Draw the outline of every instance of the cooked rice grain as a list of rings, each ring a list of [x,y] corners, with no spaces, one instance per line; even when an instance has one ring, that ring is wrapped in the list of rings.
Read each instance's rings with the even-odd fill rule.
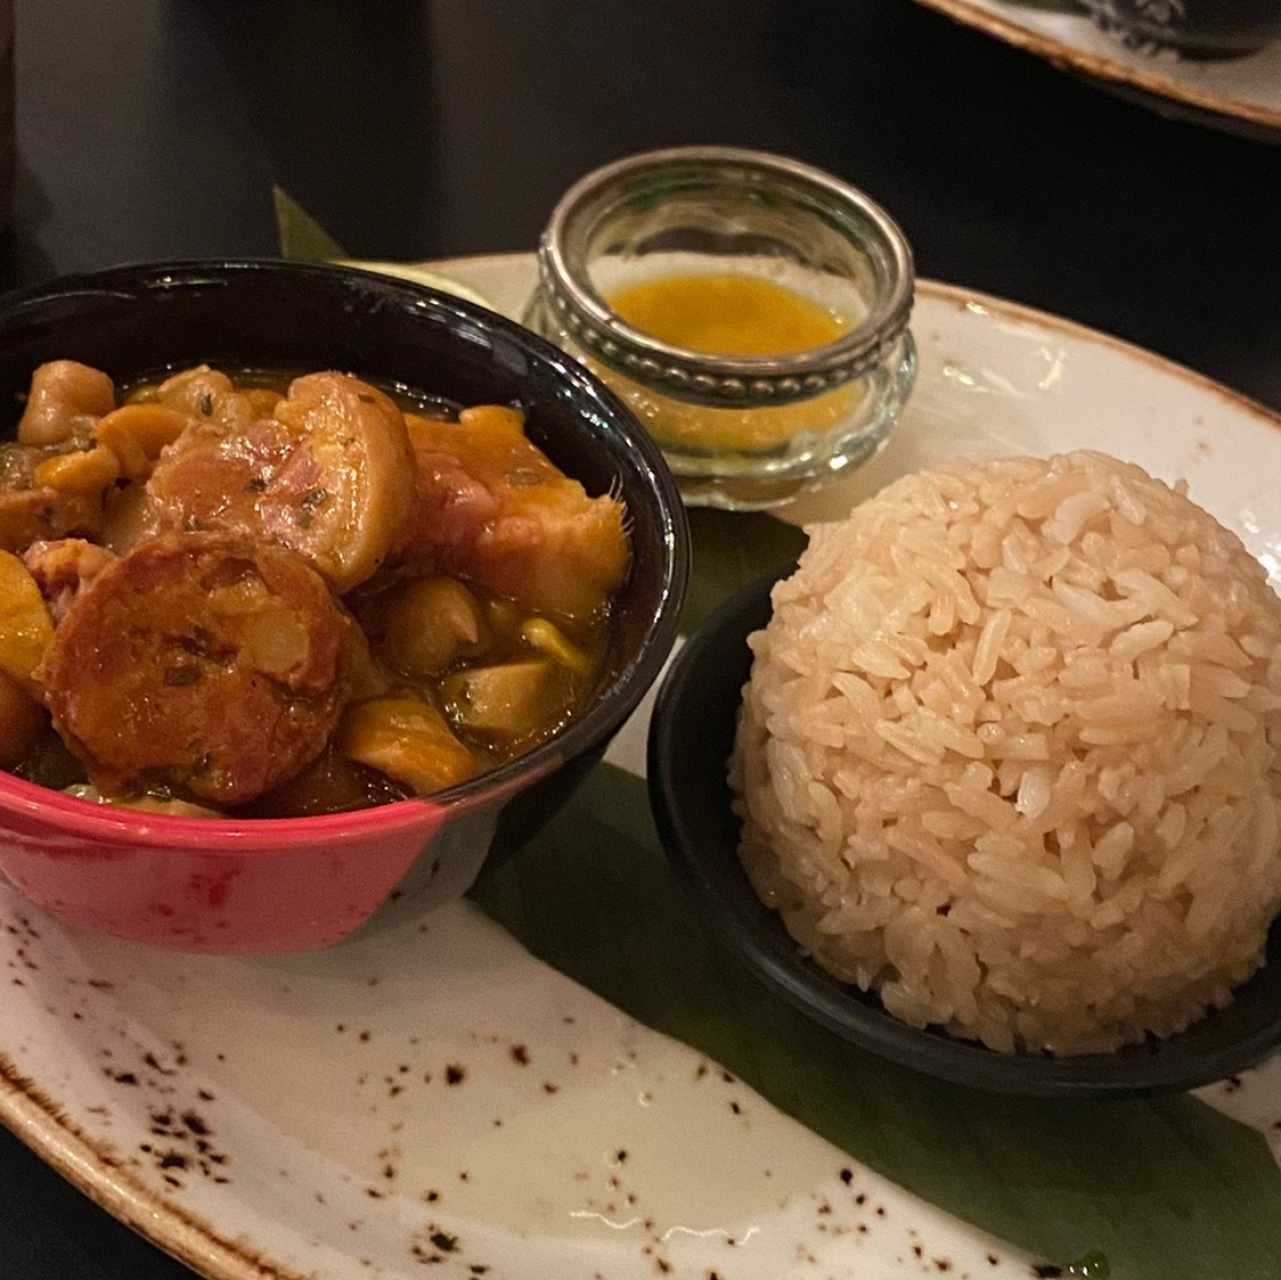
[[[999,1050],[1102,1051],[1185,1028],[1256,970],[1281,893],[1281,604],[1241,542],[1192,501],[1133,466],[1090,452],[1044,460],[1023,458],[950,466],[901,479],[842,523],[815,526],[797,572],[774,589],[772,622],[749,641],[755,656],[730,772],[743,822],[741,856],[759,894],[821,965],[841,979],[878,992],[889,1010],[914,1025],[936,1025]]]

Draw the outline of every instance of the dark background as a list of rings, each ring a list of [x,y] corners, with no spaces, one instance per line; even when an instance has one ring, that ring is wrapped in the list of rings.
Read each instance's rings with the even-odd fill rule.
[[[557,195],[583,171],[627,152],[678,143],[728,143],[777,150],[820,165],[863,187],[898,216],[915,248],[919,272],[1026,302],[1127,337],[1281,409],[1281,150],[1163,118],[903,0],[347,0],[17,0],[17,184],[12,232],[0,246],[0,280],[9,285],[124,261],[168,256],[272,254],[277,245],[269,187],[279,181],[357,257],[416,258],[531,248]],[[0,1130],[0,1279],[29,1280],[177,1280],[188,1273],[106,1217]]]

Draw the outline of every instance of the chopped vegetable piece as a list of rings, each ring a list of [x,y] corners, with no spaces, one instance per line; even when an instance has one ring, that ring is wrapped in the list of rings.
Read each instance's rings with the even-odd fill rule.
[[[389,683],[384,672],[372,655],[368,639],[363,629],[353,621],[349,626],[343,644],[340,659],[343,676],[350,690],[352,701],[358,701],[381,696],[388,691]]]
[[[558,706],[563,700],[564,685],[550,661],[538,659],[468,669],[447,677],[441,686],[450,718],[464,730],[502,739],[522,739],[537,733],[554,720]]]
[[[478,771],[479,761],[453,733],[441,714],[423,699],[410,695],[368,700],[349,707],[339,728],[339,747],[349,758],[378,770],[422,795],[464,782]]]
[[[58,360],[41,365],[34,371],[26,407],[18,426],[18,439],[22,444],[40,446],[58,445],[85,438],[95,419],[115,408],[115,391],[111,379],[100,371],[74,361]]]
[[[64,789],[66,793],[88,802],[120,808],[125,808],[160,815],[180,817],[218,818],[224,816],[219,811],[182,800],[144,794],[125,797],[104,796],[93,784],[75,784]]]
[[[29,681],[52,641],[53,625],[47,606],[36,581],[21,559],[6,551],[0,551],[0,669],[21,682]]]
[[[590,656],[568,640],[557,626],[543,618],[530,618],[522,624],[520,633],[523,640],[531,647],[549,656],[561,666],[576,674],[585,676],[590,674],[594,664]]]
[[[129,404],[109,413],[99,421],[95,429],[95,435],[99,442],[119,454],[123,465],[127,456],[131,458],[136,455],[135,444],[148,461],[154,461],[166,445],[173,443],[193,421],[189,415],[174,408],[159,404]]]
[[[167,799],[146,795],[141,795],[125,799],[106,799],[104,802],[110,805],[154,814],[178,817],[220,818],[224,815],[220,811],[179,799]]]
[[[521,613],[511,601],[498,597],[491,597],[487,603],[486,613],[491,628],[500,635],[507,637],[514,635],[521,620]]]
[[[130,432],[114,427],[110,427],[105,434],[94,434],[101,446],[110,450],[116,456],[120,475],[131,480],[139,479],[144,481],[153,469],[153,461],[147,455],[141,443]]]
[[[60,493],[86,496],[100,493],[116,482],[120,474],[120,464],[117,456],[111,449],[101,446],[85,451],[56,455],[37,466],[33,475],[36,485],[50,488]]]
[[[268,417],[272,415],[276,406],[283,398],[280,393],[266,388],[252,388],[243,392],[254,415],[258,417]]]
[[[461,657],[478,655],[487,630],[480,604],[472,593],[458,580],[442,577],[412,582],[397,592],[386,615],[386,641],[392,662],[407,675],[437,675]]]

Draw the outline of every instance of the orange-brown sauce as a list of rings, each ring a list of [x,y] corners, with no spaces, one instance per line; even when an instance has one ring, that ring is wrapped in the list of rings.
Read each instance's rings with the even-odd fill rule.
[[[763,277],[725,273],[670,275],[621,288],[606,295],[607,304],[629,325],[674,347],[711,354],[756,357],[794,354],[827,345],[849,331],[850,319],[788,287]],[[855,404],[859,392],[850,386],[798,403],[747,409],[717,408],[657,395],[622,375],[597,367],[598,373],[616,387],[659,442],[690,450],[755,452],[776,448],[800,431],[821,432],[835,425]]]
[[[225,812],[252,817],[306,816],[372,805],[458,783],[525,753],[577,715],[598,683],[609,632],[608,599],[588,607],[539,608],[469,576],[466,567],[420,573],[411,562],[376,574],[345,595],[341,604],[358,623],[362,640],[345,659],[356,691],[339,725],[315,761],[282,786]],[[412,444],[434,449],[447,432],[475,431],[458,454],[473,470],[489,468],[485,482],[531,486],[518,495],[528,518],[537,519],[543,497],[558,519],[574,501],[561,474],[524,440],[521,416],[501,406],[463,411],[449,401],[399,384],[379,386],[404,414]],[[20,777],[65,790],[89,782],[86,771],[45,718],[42,728],[9,765]],[[295,375],[291,372],[245,369],[233,374],[236,391],[247,393],[256,415],[270,416]],[[160,379],[150,377],[119,389],[121,405],[156,404]],[[129,513],[131,495],[146,479],[120,476],[108,495],[108,508]],[[180,789],[162,785],[144,790],[151,800],[190,800]],[[618,548],[588,546],[582,555],[618,556]],[[616,563],[600,569],[603,580],[617,574]],[[538,468],[542,487],[527,478]],[[505,473],[519,462],[515,479]],[[91,448],[89,435],[77,447]],[[128,794],[112,798],[128,804]]]

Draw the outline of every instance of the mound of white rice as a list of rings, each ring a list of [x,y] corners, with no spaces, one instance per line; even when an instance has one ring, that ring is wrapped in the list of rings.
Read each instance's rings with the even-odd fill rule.
[[[814,527],[797,572],[773,590],[773,621],[750,639],[755,657],[730,772],[744,822],[741,855],[757,891],[820,964],[839,978],[877,992],[894,1015],[1004,1050],[1100,1051],[1185,1028],[1256,970],[1281,894],[1281,603],[1240,541],[1194,503],[1135,467],[1096,453],[1078,453],[1048,460],[1022,458],[952,466],[903,478],[840,523]]]

